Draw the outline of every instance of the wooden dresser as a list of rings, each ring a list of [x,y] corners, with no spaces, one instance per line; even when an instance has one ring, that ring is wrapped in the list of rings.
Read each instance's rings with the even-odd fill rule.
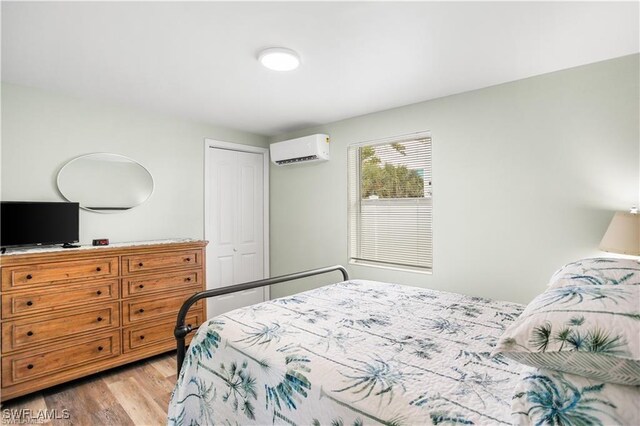
[[[188,297],[205,288],[205,241],[184,241],[180,242],[147,243],[42,252],[36,250],[22,254],[2,255],[1,260],[1,401],[6,400],[120,365],[174,349],[173,330],[179,308]],[[205,306],[201,300],[190,311],[187,322],[195,327],[206,319]]]

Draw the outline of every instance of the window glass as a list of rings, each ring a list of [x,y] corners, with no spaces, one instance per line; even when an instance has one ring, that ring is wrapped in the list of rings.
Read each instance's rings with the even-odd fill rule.
[[[415,137],[409,139],[405,138],[377,143],[351,145],[349,149],[349,185],[350,257],[352,262],[384,265],[394,267],[431,270],[432,266],[432,206],[431,139],[425,136]]]

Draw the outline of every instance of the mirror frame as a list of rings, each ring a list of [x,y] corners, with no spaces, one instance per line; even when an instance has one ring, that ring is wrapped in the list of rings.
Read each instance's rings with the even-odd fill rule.
[[[155,179],[149,169],[136,160],[124,155],[107,152],[94,152],[92,153],[84,154],[73,158],[62,165],[56,176],[56,183],[57,189],[61,196],[67,201],[79,203],[81,209],[91,212],[103,214],[107,214],[122,213],[134,209],[147,202],[151,197],[155,191]],[[65,168],[72,163],[83,158],[103,154],[113,156],[122,157],[136,164],[144,169],[149,175],[151,179],[151,190],[146,198],[140,203],[125,210],[113,211],[109,211],[95,210],[90,208],[84,207],[80,201],[76,200],[69,200],[63,192],[60,186],[60,176]]]

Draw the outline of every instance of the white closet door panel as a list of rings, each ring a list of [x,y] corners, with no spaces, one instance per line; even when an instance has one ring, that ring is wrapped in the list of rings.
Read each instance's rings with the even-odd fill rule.
[[[240,186],[241,190],[239,191],[240,213],[239,222],[240,228],[239,242],[242,243],[251,242],[255,241],[255,227],[254,221],[256,205],[255,204],[255,170],[253,167],[243,166],[239,169],[240,175]]]
[[[243,278],[240,282],[262,279],[264,267],[263,262],[264,257],[263,236],[263,217],[264,213],[263,200],[263,158],[261,154],[245,153],[238,153],[238,219],[237,223],[238,229],[236,248],[238,259],[238,276]]]
[[[256,270],[256,266],[259,262],[256,262],[256,256],[253,252],[248,254],[242,254],[238,256],[239,270],[239,276],[240,282],[245,282],[257,280],[256,276],[257,276],[259,271]]]
[[[213,270],[217,287],[223,287],[233,285],[235,280],[234,265],[234,256],[230,255],[228,256],[219,256],[214,263],[214,268]]]
[[[232,182],[234,169],[232,164],[220,164],[216,171],[217,189],[217,193],[214,198],[215,202],[213,206],[217,219],[215,228],[218,232],[218,244],[224,244],[229,245],[233,244],[234,234],[234,224],[236,212],[235,203],[235,184]]]
[[[264,295],[262,289],[254,289],[243,292],[221,296],[209,299],[208,306],[208,310],[207,314],[209,318],[246,306],[259,303],[264,301]]]
[[[208,196],[209,202],[207,208],[209,214],[206,220],[211,236],[207,252],[207,288],[219,288],[250,281],[258,280],[265,277],[264,252],[264,157],[260,154],[213,148],[209,148]],[[208,317],[219,315],[230,310],[265,301],[265,289],[255,289],[223,296],[208,300]]]

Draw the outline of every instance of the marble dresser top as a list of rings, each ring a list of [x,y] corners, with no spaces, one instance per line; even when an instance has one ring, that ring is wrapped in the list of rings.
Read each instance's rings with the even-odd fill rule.
[[[198,239],[163,239],[161,240],[154,240],[142,241],[126,242],[110,243],[109,245],[103,246],[82,245],[77,248],[64,248],[60,245],[25,247],[7,248],[5,253],[1,256],[21,255],[26,254],[36,254],[50,252],[65,252],[81,250],[96,250],[114,248],[139,246],[163,244],[191,242],[202,241]]]

